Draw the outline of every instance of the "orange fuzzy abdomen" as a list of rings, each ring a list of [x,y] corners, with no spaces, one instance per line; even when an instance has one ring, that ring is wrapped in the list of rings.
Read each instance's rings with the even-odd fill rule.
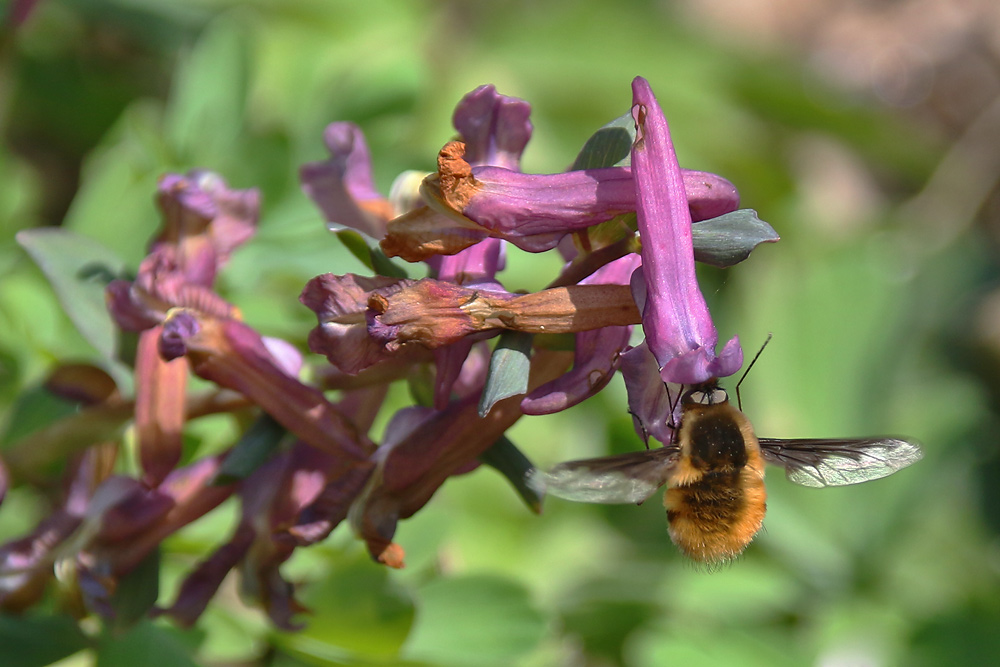
[[[760,529],[764,518],[766,494],[762,474],[751,466],[736,470],[721,472],[706,472],[698,480],[683,486],[674,486],[668,489],[664,497],[671,539],[685,555],[696,561],[713,563],[732,559],[740,554]]]

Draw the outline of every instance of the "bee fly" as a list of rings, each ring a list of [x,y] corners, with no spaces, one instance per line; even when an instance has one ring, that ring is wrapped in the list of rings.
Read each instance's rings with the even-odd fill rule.
[[[552,495],[571,500],[598,503],[642,503],[664,484],[667,488],[664,498],[671,540],[687,556],[696,561],[714,563],[732,559],[740,554],[761,528],[765,512],[764,462],[784,467],[789,481],[808,487],[842,486],[882,478],[918,461],[923,455],[917,443],[893,438],[836,439],[773,439],[756,437],[749,419],[729,402],[727,394],[714,379],[690,389],[682,395],[681,418],[675,441],[661,448],[599,458],[561,463],[547,473],[533,473],[531,484]]]

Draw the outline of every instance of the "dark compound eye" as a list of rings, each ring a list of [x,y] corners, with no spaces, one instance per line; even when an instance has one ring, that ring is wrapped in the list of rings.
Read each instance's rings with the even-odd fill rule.
[[[705,387],[692,390],[683,395],[683,404],[715,405],[728,402],[728,395],[726,391],[719,387],[712,387],[704,388]]]

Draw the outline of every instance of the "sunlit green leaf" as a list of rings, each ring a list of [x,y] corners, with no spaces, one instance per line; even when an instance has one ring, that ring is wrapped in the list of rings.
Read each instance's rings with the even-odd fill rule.
[[[353,229],[334,224],[327,224],[328,227],[351,253],[356,258],[372,271],[378,274],[391,277],[404,278],[408,277],[408,273],[401,265],[387,257],[374,239]]]
[[[303,601],[313,611],[306,620],[308,624],[303,631],[282,638],[282,643],[293,653],[331,661],[348,660],[353,656],[357,658],[386,659],[396,655],[409,633],[415,615],[414,604],[407,592],[394,583],[386,568],[367,559],[342,564],[325,574],[322,580],[307,588]]]
[[[355,258],[362,262],[369,270],[374,270],[369,242],[363,234],[353,229],[336,225],[328,225],[332,233],[336,236]]]
[[[439,579],[420,588],[420,612],[410,640],[406,646],[405,656],[443,665],[507,665],[534,649],[541,640],[545,630],[545,618],[532,604],[527,590],[513,581],[490,576],[472,575]]]
[[[222,156],[232,154],[243,129],[244,110],[246,102],[249,55],[246,26],[236,14],[221,15],[208,26],[187,58],[182,62],[177,75],[176,90],[172,96],[165,122],[167,134],[185,162],[216,161]]]
[[[105,305],[104,290],[106,282],[101,276],[120,275],[125,263],[112,252],[94,240],[60,229],[47,229],[24,230],[17,234],[17,240],[32,257],[46,275],[66,312],[83,336],[100,354],[116,381],[127,384],[130,376],[116,359],[117,347],[117,329]]]
[[[374,268],[380,275],[399,278],[408,278],[408,273],[401,265],[387,257],[380,246],[374,246],[371,250],[371,261]]]

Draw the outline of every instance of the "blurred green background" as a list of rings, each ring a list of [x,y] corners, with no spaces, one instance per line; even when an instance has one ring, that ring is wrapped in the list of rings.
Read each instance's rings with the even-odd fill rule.
[[[193,631],[147,622],[123,636],[84,650],[85,634],[51,604],[22,617],[0,616],[0,663],[7,665],[258,665],[946,665],[1000,663],[1000,420],[1000,258],[996,249],[1000,222],[1000,18],[992,2],[844,4],[810,0],[791,6],[778,0],[477,2],[294,0],[42,0],[23,25],[0,34],[0,427],[9,421],[11,404],[59,361],[96,357],[70,323],[41,273],[13,240],[18,229],[59,225],[102,243],[136,266],[158,221],[152,197],[160,174],[201,166],[221,173],[233,187],[263,189],[260,234],[226,267],[221,288],[257,329],[301,344],[316,320],[296,299],[303,284],[316,273],[361,271],[298,188],[298,165],[325,157],[321,131],[332,120],[352,120],[365,129],[383,192],[403,169],[433,169],[437,149],[452,136],[451,111],[462,95],[484,82],[532,103],[535,133],[524,158],[524,171],[564,170],[593,130],[629,109],[632,76],[647,76],[670,120],[682,166],[724,174],[783,238],[733,269],[703,273],[703,287],[724,340],[738,333],[749,354],[773,331],[774,338],[742,388],[745,409],[760,434],[772,437],[901,434],[923,442],[926,459],[896,476],[856,487],[816,490],[792,486],[771,470],[766,528],[740,560],[711,573],[685,562],[668,540],[662,505],[594,507],[551,500],[540,517],[529,514],[501,476],[486,468],[449,482],[419,515],[401,524],[396,540],[407,550],[407,569],[390,572],[371,562],[343,525],[323,544],[297,554],[285,569],[313,611],[302,633],[277,633],[227,585]],[[538,465],[637,448],[619,379],[598,397],[560,415],[523,419],[509,435]],[[230,531],[236,508],[228,505],[166,542],[163,590],[168,603],[179,578]],[[29,487],[17,486],[0,507],[0,541],[29,530],[49,509]],[[511,251],[506,286],[537,290],[555,274],[558,261]],[[208,425],[187,434],[203,448],[232,434]]]

